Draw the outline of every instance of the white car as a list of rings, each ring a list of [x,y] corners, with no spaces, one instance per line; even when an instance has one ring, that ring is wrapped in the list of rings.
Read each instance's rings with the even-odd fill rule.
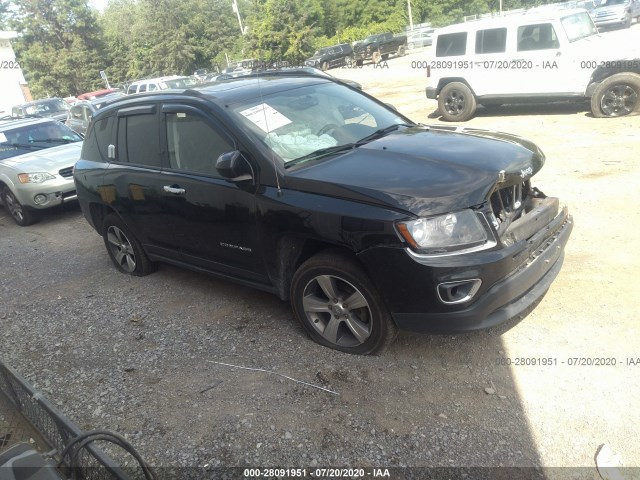
[[[434,42],[433,57],[426,63],[429,81],[426,91],[427,98],[437,99],[441,116],[448,121],[466,121],[474,115],[478,103],[487,106],[500,104],[570,100],[590,100],[594,117],[619,116],[637,112],[640,107],[640,52],[632,52],[633,45],[617,45],[600,35],[587,11],[582,9],[571,10],[552,10],[494,18],[454,25],[437,30]]]
[[[128,85],[126,92],[126,94],[130,94],[148,92],[169,89],[184,89],[195,85],[196,81],[190,77],[172,75],[174,76],[168,76],[148,79],[135,81]]]
[[[82,144],[82,137],[65,125],[52,119],[25,119],[8,121],[0,123],[0,198],[4,207],[19,226],[26,226],[35,222],[39,211],[77,199],[76,190],[73,177],[73,168],[80,155]]]

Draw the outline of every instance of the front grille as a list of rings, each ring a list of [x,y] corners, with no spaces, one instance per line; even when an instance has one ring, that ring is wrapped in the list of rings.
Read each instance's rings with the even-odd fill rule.
[[[492,221],[497,230],[505,222],[514,220],[516,215],[518,215],[523,204],[523,198],[529,191],[531,184],[527,181],[518,184],[496,190],[491,196],[490,200],[493,216],[496,217]]]
[[[73,167],[69,167],[67,168],[66,168],[59,170],[59,173],[62,177],[67,178],[71,178],[73,175]]]

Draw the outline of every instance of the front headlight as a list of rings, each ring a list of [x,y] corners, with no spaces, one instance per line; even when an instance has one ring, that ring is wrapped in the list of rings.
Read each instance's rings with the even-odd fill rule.
[[[473,247],[484,243],[488,240],[487,233],[477,214],[469,209],[463,211],[427,218],[421,218],[416,220],[401,222],[397,224],[399,231],[404,239],[412,246],[417,249],[437,252],[441,252]]]
[[[34,173],[24,173],[18,174],[18,178],[20,182],[24,184],[27,183],[42,183],[49,180],[55,179],[55,176],[50,174],[47,172],[36,172]]]

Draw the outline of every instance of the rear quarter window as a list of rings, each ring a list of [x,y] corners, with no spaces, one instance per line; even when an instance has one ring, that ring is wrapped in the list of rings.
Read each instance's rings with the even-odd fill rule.
[[[459,56],[466,54],[467,32],[459,32],[457,33],[445,34],[438,36],[436,47],[436,57]]]
[[[91,130],[84,140],[82,152],[82,159],[98,162],[109,162],[108,155],[108,146],[114,143],[114,139],[116,120],[116,116],[111,116],[99,120],[95,122]]]

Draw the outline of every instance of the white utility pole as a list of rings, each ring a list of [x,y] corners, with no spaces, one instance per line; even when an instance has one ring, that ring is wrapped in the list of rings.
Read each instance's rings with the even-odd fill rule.
[[[245,32],[245,28],[243,26],[242,20],[240,15],[238,6],[236,0],[232,0],[232,8],[233,10],[237,15],[238,20],[241,32],[244,36]]]
[[[412,9],[411,11],[411,0],[407,0],[408,11],[410,26],[410,30],[413,30]]]

